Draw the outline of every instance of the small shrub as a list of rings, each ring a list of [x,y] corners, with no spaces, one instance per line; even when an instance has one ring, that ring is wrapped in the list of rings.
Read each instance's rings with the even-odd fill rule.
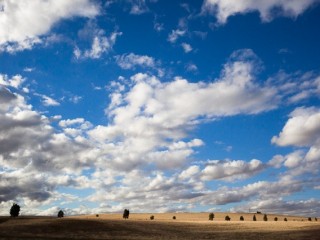
[[[209,215],[209,219],[211,222],[214,218],[214,213],[210,213]]]
[[[99,214],[96,214],[96,217],[99,217]]]
[[[11,208],[10,211],[11,218],[12,217],[18,217],[19,215],[20,210],[20,206],[18,204],[14,203]]]
[[[284,218],[284,221],[288,221],[287,218]]]
[[[265,213],[263,219],[264,221],[268,221],[267,215]]]
[[[278,221],[278,218],[276,217],[275,216],[274,221]]]
[[[240,216],[240,221],[244,221],[244,217],[242,216]]]
[[[176,216],[173,216],[173,220],[176,220]]]
[[[311,216],[310,218],[309,216],[308,221],[312,221]]]
[[[263,214],[259,211],[257,211],[257,214]]]
[[[257,216],[253,215],[253,221],[257,221],[256,217]]]
[[[227,215],[225,218],[226,221],[230,221],[232,219]]]
[[[59,218],[63,218],[64,217],[64,213],[61,209],[58,213],[57,217]]]
[[[154,220],[154,215],[151,215],[150,218],[150,220]]]
[[[317,221],[317,218],[315,216],[315,221]]]

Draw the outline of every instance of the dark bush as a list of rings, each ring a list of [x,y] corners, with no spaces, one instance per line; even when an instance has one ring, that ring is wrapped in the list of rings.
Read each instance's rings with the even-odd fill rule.
[[[128,209],[125,209],[123,213],[123,217],[124,219],[128,219],[129,217],[129,215],[130,213]]]
[[[173,220],[176,220],[176,216],[173,216]]]
[[[214,218],[214,213],[210,213],[209,215],[209,219],[211,222]]]
[[[287,218],[284,218],[284,221],[288,221]]]
[[[315,216],[315,221],[317,221],[317,218]]]
[[[244,217],[242,216],[240,216],[240,221],[244,221]]]
[[[64,217],[64,213],[61,209],[58,213],[57,217],[59,218],[63,218]]]
[[[275,216],[274,221],[278,221],[278,218],[276,217]]]
[[[226,221],[230,221],[232,219],[227,215],[225,218]]]
[[[268,221],[267,215],[265,213],[263,219],[264,221]]]
[[[257,211],[257,214],[263,214],[259,211]]]
[[[253,221],[257,221],[256,217],[257,216],[253,215]]]
[[[18,204],[14,203],[11,208],[10,211],[11,218],[12,217],[18,217],[19,215],[20,210],[20,206]]]
[[[311,216],[310,218],[309,216],[308,221],[312,221]]]
[[[151,215],[150,218],[150,220],[154,220],[154,215]]]
[[[99,214],[96,214],[96,217],[99,217]]]

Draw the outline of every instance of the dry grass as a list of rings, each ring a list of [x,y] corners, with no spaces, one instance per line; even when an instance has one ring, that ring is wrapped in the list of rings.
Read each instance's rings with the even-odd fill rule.
[[[14,219],[6,217],[0,218],[0,239],[109,239],[216,239],[220,240],[227,239],[271,239],[278,240],[283,239],[290,240],[301,240],[305,239],[312,240],[320,239],[320,222],[308,222],[306,218],[287,216],[288,222],[283,221],[284,216],[277,215],[278,221],[273,220],[276,215],[268,215],[269,221],[267,222],[262,221],[263,215],[256,214],[258,222],[252,222],[252,214],[240,214],[228,213],[231,218],[230,222],[223,221],[226,213],[215,213],[215,219],[212,221],[208,221],[208,213],[175,213],[155,214],[149,214],[130,214],[129,220],[122,220],[122,214],[99,214],[99,218],[94,215],[72,217],[68,217],[61,219],[44,217],[40,218],[28,217],[21,217]],[[245,221],[238,221],[241,215],[244,217]],[[152,215],[156,218],[152,221],[148,218]],[[171,219],[176,215],[176,220]]]

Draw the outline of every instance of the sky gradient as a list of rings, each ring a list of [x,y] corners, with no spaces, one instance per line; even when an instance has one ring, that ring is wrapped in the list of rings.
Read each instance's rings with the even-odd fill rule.
[[[197,1],[131,0],[112,1],[84,0],[0,0],[0,215],[8,215],[13,201],[21,205],[21,214],[56,215],[59,209],[63,209],[67,215],[109,212],[121,212],[126,208],[133,212],[203,211],[256,211],[313,216],[320,216],[320,30],[320,0],[272,0],[246,1],[211,0]]]

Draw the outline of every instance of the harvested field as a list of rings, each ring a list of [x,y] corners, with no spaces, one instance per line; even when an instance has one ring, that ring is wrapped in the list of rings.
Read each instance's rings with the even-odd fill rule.
[[[263,216],[257,216],[257,222],[252,221],[252,214],[227,214],[232,218],[230,222],[224,221],[225,213],[215,213],[216,218],[212,221],[208,221],[208,213],[167,213],[165,214],[130,214],[129,220],[123,220],[121,214],[99,214],[99,218],[93,215],[74,217],[69,217],[61,219],[45,217],[38,218],[32,217],[19,217],[15,219],[4,217],[0,218],[0,239],[108,239],[219,239],[256,239],[289,239],[306,239],[313,240],[320,239],[320,223],[314,221],[308,222],[306,218],[296,217],[288,217],[288,222],[283,221],[284,216],[277,215],[279,220],[277,222],[273,221],[273,215],[268,215],[270,220],[267,222],[261,221]],[[235,221],[242,215],[249,221]],[[155,215],[155,220],[151,221],[148,217]],[[171,219],[176,215],[176,220]]]

